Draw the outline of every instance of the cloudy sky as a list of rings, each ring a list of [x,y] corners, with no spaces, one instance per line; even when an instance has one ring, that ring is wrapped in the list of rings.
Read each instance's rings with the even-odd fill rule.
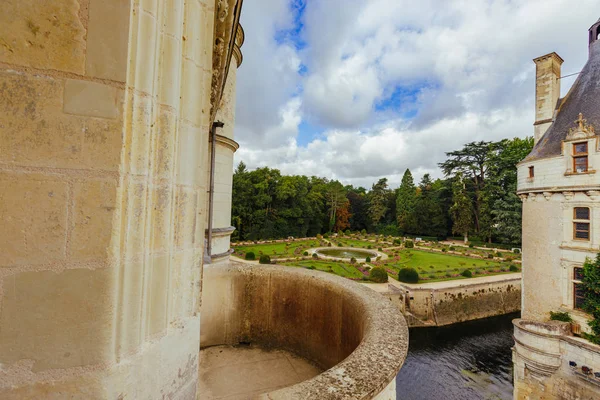
[[[458,149],[466,142],[528,136],[533,133],[535,68],[533,58],[555,51],[564,58],[563,75],[579,72],[587,59],[587,30],[600,16],[600,6],[597,0],[246,0],[241,20],[246,33],[243,64],[238,72],[236,138],[241,146],[236,155],[236,164],[243,160],[250,168],[268,166],[289,174],[317,175],[367,187],[382,177],[388,177],[393,188],[397,186],[405,169],[409,167],[418,180],[427,171],[439,178],[437,163],[445,159],[445,152]],[[564,78],[561,89],[566,92],[575,78]]]

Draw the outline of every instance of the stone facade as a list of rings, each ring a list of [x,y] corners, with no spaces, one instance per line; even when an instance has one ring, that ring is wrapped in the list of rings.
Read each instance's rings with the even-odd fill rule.
[[[235,47],[241,0],[3,0],[0,4],[0,238],[0,399],[70,398],[75,399],[196,399],[200,321],[200,294],[208,208],[209,134],[212,123],[221,111],[229,130],[234,120],[235,60],[242,61],[239,46]],[[223,186],[228,182],[223,172]]]
[[[600,28],[600,21],[590,28],[590,58],[566,98],[558,99],[561,58],[554,53],[535,59],[537,69],[535,143],[533,151],[518,167],[518,193],[523,202],[523,275],[522,320],[515,320],[515,345],[513,352],[515,387],[515,399],[600,399],[600,373],[600,347],[574,336],[570,324],[549,321],[550,312],[568,312],[574,320],[573,331],[587,332],[589,316],[580,310],[577,286],[580,278],[578,272],[587,258],[595,258],[600,249],[600,179],[595,169],[600,163],[600,144],[594,128],[600,127],[600,109],[596,100],[600,93],[597,83],[600,78],[600,44],[597,33]]]

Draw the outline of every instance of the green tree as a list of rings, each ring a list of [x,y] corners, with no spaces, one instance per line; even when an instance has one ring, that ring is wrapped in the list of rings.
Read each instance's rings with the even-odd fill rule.
[[[453,224],[452,230],[454,234],[461,234],[464,238],[464,242],[467,243],[469,231],[472,229],[473,223],[472,218],[473,214],[471,201],[468,196],[465,183],[462,175],[459,171],[456,176],[452,186],[453,190],[453,204],[450,210],[452,216]]]
[[[381,178],[377,183],[372,186],[372,189],[369,193],[369,203],[368,214],[373,225],[377,226],[385,215],[388,210],[388,189],[387,178]]]
[[[408,168],[403,175],[401,184],[398,190],[396,209],[397,219],[400,230],[405,233],[418,234],[418,225],[416,212],[417,198],[417,190],[414,184],[413,178],[410,170]]]
[[[415,232],[423,235],[441,237],[446,235],[446,220],[438,190],[441,188],[441,182],[433,182],[429,174],[425,174],[419,184],[418,193],[416,200],[415,212],[417,224],[419,228],[419,232]]]
[[[488,161],[492,142],[481,141],[468,143],[460,150],[450,152],[446,153],[448,159],[444,162],[439,164],[446,177],[454,177],[459,174],[464,178],[469,179],[473,186],[473,191],[469,197],[474,206],[472,208],[476,232],[480,232],[480,221],[483,198],[480,193],[484,187],[489,165]]]
[[[583,274],[582,285],[584,296],[584,303],[583,307],[585,311],[591,314],[593,318],[588,324],[592,330],[593,334],[586,337],[594,343],[600,344],[600,252],[594,261],[587,259],[583,267]]]

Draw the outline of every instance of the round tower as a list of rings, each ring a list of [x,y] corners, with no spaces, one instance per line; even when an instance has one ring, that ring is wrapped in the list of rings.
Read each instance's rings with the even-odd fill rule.
[[[590,46],[594,43],[600,39],[600,18],[595,24],[590,27],[589,32],[589,44]]]

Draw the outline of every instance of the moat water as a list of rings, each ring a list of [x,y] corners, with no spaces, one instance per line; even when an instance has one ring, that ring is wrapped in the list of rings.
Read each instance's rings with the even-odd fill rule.
[[[397,393],[397,400],[511,400],[513,395],[511,348],[514,343],[512,338],[513,330],[512,320],[519,317],[518,313],[509,315],[464,323],[447,327],[411,329],[408,357],[396,379]]]

